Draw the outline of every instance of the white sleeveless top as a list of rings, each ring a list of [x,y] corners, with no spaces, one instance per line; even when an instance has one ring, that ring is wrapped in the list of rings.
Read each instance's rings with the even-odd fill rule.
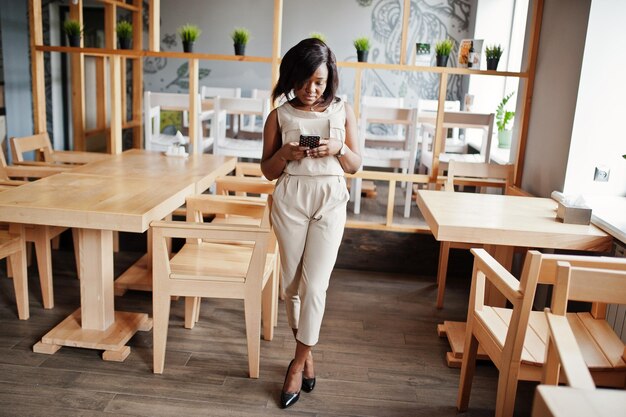
[[[310,112],[297,109],[287,102],[277,108],[278,121],[282,134],[282,143],[299,142],[300,135],[318,135],[322,138],[334,138],[345,142],[345,131],[346,115],[343,101],[334,102],[322,112]],[[306,157],[298,161],[288,161],[284,172],[291,175],[315,176],[322,175],[338,175],[343,176],[344,172],[338,160],[334,155],[321,158],[312,158]]]

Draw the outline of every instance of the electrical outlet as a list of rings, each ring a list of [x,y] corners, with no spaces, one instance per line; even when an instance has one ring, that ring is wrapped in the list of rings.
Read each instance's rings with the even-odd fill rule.
[[[596,166],[598,167],[595,167],[594,177],[594,181],[603,182],[608,182],[609,178],[610,170],[608,167],[600,166]]]

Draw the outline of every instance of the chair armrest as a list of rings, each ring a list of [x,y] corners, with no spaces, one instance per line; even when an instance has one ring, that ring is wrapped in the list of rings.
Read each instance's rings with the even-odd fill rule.
[[[276,181],[272,181],[262,178],[256,177],[230,176],[218,177],[215,182],[216,184],[217,193],[219,194],[223,191],[228,191],[261,194],[272,194],[275,186]]]
[[[509,301],[513,301],[522,297],[522,293],[520,291],[520,284],[518,280],[497,261],[487,252],[483,249],[474,248],[470,250],[474,256],[474,269],[477,269],[483,272],[492,285],[494,285]]]
[[[584,359],[573,332],[566,317],[567,316],[555,315],[546,307],[545,314],[549,329],[549,334],[550,342],[547,349],[555,349],[556,353],[556,357],[561,364],[569,385],[575,388],[584,389],[595,389],[595,385]],[[547,353],[546,356],[550,361],[551,355]],[[548,369],[552,367],[547,364]]]

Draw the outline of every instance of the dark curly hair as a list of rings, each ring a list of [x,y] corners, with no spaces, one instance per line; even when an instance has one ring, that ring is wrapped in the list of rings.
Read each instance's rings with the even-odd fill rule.
[[[323,94],[323,98],[322,105],[327,106],[334,100],[338,86],[338,75],[335,55],[327,45],[321,40],[314,38],[308,38],[301,41],[290,49],[284,56],[281,62],[278,81],[272,92],[272,99],[275,101],[283,95],[287,96],[294,89],[300,88],[314,73],[322,64],[326,64],[328,71],[328,76],[326,88]]]

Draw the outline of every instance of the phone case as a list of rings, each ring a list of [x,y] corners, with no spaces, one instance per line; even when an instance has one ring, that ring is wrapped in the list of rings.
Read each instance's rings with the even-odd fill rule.
[[[314,148],[319,146],[320,136],[318,135],[301,135],[299,145],[302,146],[306,146],[310,148]]]

